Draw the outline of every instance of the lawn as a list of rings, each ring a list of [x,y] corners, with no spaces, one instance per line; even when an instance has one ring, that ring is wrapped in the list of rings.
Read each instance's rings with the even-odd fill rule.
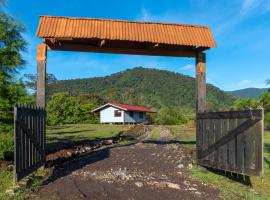
[[[214,172],[206,171],[205,172],[200,170],[195,166],[192,171],[193,173],[193,178],[199,181],[207,183],[215,186],[222,189],[221,197],[224,199],[270,199],[270,132],[265,130],[264,137],[264,175],[262,180],[260,177],[250,177],[251,186],[249,187],[235,181],[233,181],[225,176],[219,174]],[[194,126],[190,125],[183,125],[179,126],[165,126],[172,131],[174,138],[184,144],[188,148],[195,149],[195,131]]]
[[[109,138],[117,136],[120,133],[127,130],[131,127],[133,126],[129,125],[113,125],[105,124],[107,125],[95,124],[74,124],[70,125],[52,126],[47,127],[46,134],[46,138],[47,146],[48,150],[58,149],[59,145],[63,145],[76,141],[82,141],[87,140],[102,139]]]

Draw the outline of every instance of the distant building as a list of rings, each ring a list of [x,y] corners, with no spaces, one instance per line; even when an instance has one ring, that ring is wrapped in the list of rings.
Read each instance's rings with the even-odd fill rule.
[[[100,114],[100,123],[142,123],[147,121],[146,117],[146,113],[149,112],[149,113],[154,111],[147,108],[139,106],[128,105],[122,104],[108,103],[106,104],[101,106],[91,111],[94,112],[99,112]]]

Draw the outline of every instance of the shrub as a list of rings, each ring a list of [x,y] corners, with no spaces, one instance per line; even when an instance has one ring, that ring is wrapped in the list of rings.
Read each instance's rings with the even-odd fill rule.
[[[188,122],[188,118],[186,117],[184,112],[181,109],[177,108],[162,108],[159,112],[158,110],[157,116],[155,121],[157,124],[166,125],[176,125],[183,124]]]
[[[99,100],[95,95],[87,94],[80,95],[75,97],[66,92],[62,92],[64,93],[55,93],[50,100],[47,105],[47,121],[48,125],[68,124],[81,123],[91,123],[93,124],[98,123],[98,116],[96,115],[91,112],[97,105]]]
[[[247,99],[239,99],[234,102],[233,107],[234,110],[241,110],[256,109],[260,107],[260,103],[257,100],[249,98]]]

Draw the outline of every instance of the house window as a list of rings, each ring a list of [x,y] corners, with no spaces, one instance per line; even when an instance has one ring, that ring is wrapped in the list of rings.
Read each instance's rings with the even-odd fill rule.
[[[133,117],[134,116],[134,112],[132,111],[129,112],[130,117]]]
[[[121,117],[122,112],[118,110],[115,110],[114,112],[114,116],[117,117]]]
[[[142,120],[144,113],[142,112],[140,112],[139,115],[139,116]]]

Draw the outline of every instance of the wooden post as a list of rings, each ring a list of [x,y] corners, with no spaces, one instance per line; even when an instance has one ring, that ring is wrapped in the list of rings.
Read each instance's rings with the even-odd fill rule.
[[[39,106],[45,108],[46,88],[46,62],[47,52],[47,48],[46,44],[38,44],[37,51],[37,87],[36,102],[37,106]]]
[[[202,113],[206,111],[206,64],[205,53],[199,52],[196,56],[196,116],[198,113]],[[203,132],[205,129],[205,127],[203,127],[203,120],[200,120],[196,119],[196,141],[197,159],[198,162],[200,158],[202,151],[202,142],[204,138],[203,137]]]
[[[206,111],[206,58],[205,53],[199,52],[196,57],[196,111],[197,113],[201,113]]]

